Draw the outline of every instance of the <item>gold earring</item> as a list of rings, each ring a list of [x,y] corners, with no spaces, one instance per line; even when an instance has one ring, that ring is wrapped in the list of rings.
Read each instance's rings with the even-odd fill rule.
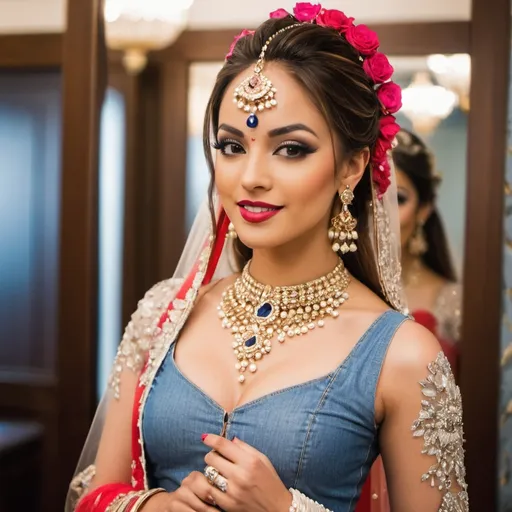
[[[348,206],[351,205],[355,196],[348,185],[347,188],[340,195],[340,199],[342,203],[342,209],[340,213],[331,220],[331,228],[328,233],[330,242],[333,242],[332,249],[335,253],[340,251],[344,254],[357,251],[357,247],[354,241],[358,239],[358,234],[355,229],[357,225],[357,221],[350,212]]]
[[[408,244],[409,252],[412,256],[422,256],[428,249],[428,243],[425,236],[424,227],[424,223],[420,221],[417,225],[414,233],[410,239]]]
[[[226,235],[226,238],[229,239],[233,239],[233,240],[237,238],[237,234],[234,227],[233,223],[230,222],[228,227],[228,231]]]

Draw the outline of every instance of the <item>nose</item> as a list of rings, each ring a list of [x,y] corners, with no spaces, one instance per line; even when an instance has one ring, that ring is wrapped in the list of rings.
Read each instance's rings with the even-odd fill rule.
[[[265,190],[269,190],[272,185],[271,173],[268,167],[268,162],[260,152],[256,150],[252,150],[244,162],[245,166],[242,172],[241,184],[244,189],[248,191],[253,191],[258,189]]]

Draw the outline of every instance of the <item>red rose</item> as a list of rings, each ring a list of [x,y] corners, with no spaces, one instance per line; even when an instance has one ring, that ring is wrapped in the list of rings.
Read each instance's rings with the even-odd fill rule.
[[[380,43],[377,34],[362,23],[361,25],[353,25],[347,29],[345,36],[348,42],[363,55],[373,55],[377,50]]]
[[[353,25],[354,18],[349,18],[342,12],[338,10],[332,9],[322,9],[319,14],[316,20],[317,24],[323,26],[333,28],[337,30],[341,33],[345,33],[349,27]]]
[[[400,127],[396,121],[394,116],[390,115],[386,115],[380,119],[380,136],[389,141],[393,141],[395,137],[400,130]]]
[[[240,39],[248,35],[252,35],[256,32],[254,30],[250,30],[244,29],[236,36],[235,36],[234,40],[231,45],[228,54],[226,55],[226,59],[230,58],[232,55],[236,46],[236,45]]]
[[[279,18],[279,19],[287,17],[289,14],[286,10],[281,8],[282,9],[279,9],[270,13],[270,15],[269,15],[271,19]]]
[[[392,82],[388,82],[381,85],[378,90],[377,93],[378,98],[385,110],[386,111],[392,114],[397,112],[401,108],[402,104],[402,99],[401,89],[396,83]]]
[[[379,163],[387,159],[387,155],[392,146],[391,141],[387,140],[383,137],[379,137],[374,148],[372,161],[375,163]]]
[[[364,70],[371,80],[377,84],[383,83],[390,79],[394,71],[387,57],[383,53],[377,52],[373,55],[368,57],[364,60],[363,67]]]
[[[314,4],[302,2],[296,4],[293,11],[295,17],[298,21],[305,22],[313,21],[319,13],[321,9],[321,4]]]
[[[378,194],[379,199],[384,195],[388,188],[391,182],[390,179],[390,167],[387,159],[380,164],[374,164],[372,176],[373,181],[377,188]]]

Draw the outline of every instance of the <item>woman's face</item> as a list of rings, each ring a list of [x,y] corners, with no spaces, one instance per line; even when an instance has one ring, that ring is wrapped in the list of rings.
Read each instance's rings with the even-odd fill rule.
[[[278,102],[276,107],[258,113],[259,125],[255,128],[249,128],[246,123],[248,115],[233,102],[233,89],[251,73],[251,68],[239,75],[227,89],[220,108],[217,153],[215,167],[215,183],[223,206],[242,242],[252,249],[268,249],[286,245],[291,242],[310,243],[315,239],[328,242],[327,233],[333,201],[341,184],[343,171],[336,173],[333,147],[329,126],[303,90],[280,65],[269,63],[264,72],[277,90],[276,98]],[[337,155],[336,161],[342,161],[342,155]]]
[[[407,174],[398,168],[396,168],[398,202],[399,210],[399,216],[401,232],[401,241],[402,251],[407,249],[408,242],[415,231],[421,215],[418,193],[412,181],[408,178]]]

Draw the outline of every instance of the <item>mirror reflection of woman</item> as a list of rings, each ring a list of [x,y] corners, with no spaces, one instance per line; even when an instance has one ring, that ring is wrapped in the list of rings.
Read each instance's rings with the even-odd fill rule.
[[[456,279],[456,275],[449,248],[449,244],[436,203],[438,189],[441,179],[435,168],[433,156],[424,143],[418,136],[402,128],[396,138],[397,143],[392,153],[396,169],[398,202],[401,233],[402,281],[410,312],[415,320],[435,334],[457,377],[461,315],[461,288]],[[390,508],[386,478],[380,457],[372,468],[370,476],[363,491],[357,512],[389,512]]]
[[[397,136],[398,144],[393,151],[393,159],[396,166],[401,233],[403,280],[404,288],[410,310],[416,321],[430,330],[437,336],[456,376],[461,317],[461,293],[460,286],[456,281],[456,274],[450,253],[448,240],[436,204],[437,193],[441,179],[435,168],[433,156],[421,139],[414,134],[402,129]]]

